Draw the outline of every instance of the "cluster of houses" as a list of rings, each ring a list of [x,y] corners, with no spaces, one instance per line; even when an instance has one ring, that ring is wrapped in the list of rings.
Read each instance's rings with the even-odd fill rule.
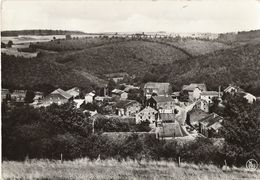
[[[149,121],[152,133],[155,133],[158,138],[170,139],[175,138],[193,138],[199,135],[203,135],[207,137],[211,137],[218,132],[222,125],[223,117],[215,113],[209,113],[209,108],[213,103],[214,99],[217,99],[221,104],[223,93],[242,93],[249,103],[256,101],[256,97],[251,94],[244,91],[239,87],[230,85],[222,92],[220,86],[218,91],[208,91],[206,85],[193,83],[183,86],[180,92],[173,92],[170,83],[154,82],[147,82],[143,87],[139,87],[124,84],[125,89],[113,89],[110,94],[110,96],[106,95],[106,90],[103,96],[99,96],[93,91],[80,96],[81,90],[76,87],[66,90],[59,88],[45,96],[40,92],[35,92],[34,102],[30,104],[36,108],[49,106],[54,103],[60,105],[69,102],[74,102],[76,108],[81,108],[83,104],[95,104],[100,106],[106,102],[106,108],[109,110],[107,116],[115,116],[125,118],[133,118],[137,124],[145,121]],[[24,102],[26,94],[26,90],[16,90],[12,92],[6,89],[2,89],[1,99],[9,98],[17,102]],[[143,97],[145,97],[145,101],[141,102],[129,99],[129,91],[132,89],[142,89]],[[181,94],[187,94],[187,101],[180,101]],[[86,110],[93,116],[98,115],[97,111]]]

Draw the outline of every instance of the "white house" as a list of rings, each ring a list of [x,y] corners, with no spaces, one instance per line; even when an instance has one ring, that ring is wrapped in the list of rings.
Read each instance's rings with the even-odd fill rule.
[[[201,93],[201,95],[200,99],[204,100],[209,104],[213,103],[213,99],[216,98],[220,98],[222,97],[222,93],[221,92],[213,91],[205,91]]]
[[[151,124],[155,122],[157,113],[159,113],[156,110],[148,106],[147,107],[143,109],[143,110],[136,114],[136,124],[141,123],[143,121],[144,121],[148,120]]]
[[[73,87],[75,88],[72,88],[66,91],[66,92],[75,98],[75,97],[79,96],[80,92],[80,89],[77,87]]]
[[[82,104],[84,103],[84,99],[75,99],[73,100],[75,104],[77,109],[79,109]]]
[[[248,103],[252,103],[251,104],[255,102],[256,102],[256,97],[253,95],[249,93],[245,93],[245,95],[243,96],[246,100],[247,98]]]
[[[183,85],[182,90],[184,92],[188,92],[189,98],[191,100],[195,100],[200,98],[200,94],[204,91],[208,90],[207,89],[205,84],[200,84],[192,83],[189,85]]]
[[[227,93],[236,93],[242,91],[243,91],[240,87],[232,85],[229,85],[228,87],[224,89],[224,92]]]
[[[85,95],[85,101],[86,105],[88,103],[93,103],[94,98],[95,94],[92,92],[91,92]]]

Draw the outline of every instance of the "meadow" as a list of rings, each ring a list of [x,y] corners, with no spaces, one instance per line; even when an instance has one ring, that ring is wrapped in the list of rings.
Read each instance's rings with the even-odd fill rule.
[[[88,159],[79,159],[71,161],[64,161],[62,164],[61,161],[37,160],[27,160],[23,162],[5,161],[2,164],[2,178],[5,179],[133,179],[137,180],[146,179],[155,179],[153,180],[161,179],[184,180],[219,180],[256,179],[260,179],[260,170],[254,171],[247,170],[246,168],[223,168],[221,169],[212,165],[200,165],[181,163],[179,167],[176,162],[158,161],[139,161],[128,160],[119,162],[115,160],[98,160],[92,161]]]

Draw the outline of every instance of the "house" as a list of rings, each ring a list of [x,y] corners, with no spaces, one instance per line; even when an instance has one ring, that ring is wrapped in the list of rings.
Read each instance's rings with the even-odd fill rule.
[[[180,95],[180,92],[173,92],[171,95],[172,98],[178,100]]]
[[[138,90],[141,88],[139,87],[135,87],[137,86],[123,84],[125,87],[126,88],[122,91],[127,92],[129,92],[131,90]]]
[[[78,110],[82,104],[83,104],[85,100],[83,99],[73,99],[74,104],[75,102],[75,106]]]
[[[140,122],[148,120],[151,123],[149,124],[155,123],[157,116],[158,112],[154,109],[148,106],[146,107],[142,110],[136,114],[136,124],[140,123]]]
[[[123,91],[118,89],[114,89],[114,91],[113,89],[111,93],[112,97],[113,98],[119,100],[126,100],[128,97],[128,93],[127,93]]]
[[[8,97],[6,96],[10,96],[11,98],[9,89],[1,89],[1,99],[2,101]]]
[[[147,101],[147,105],[155,109],[157,109],[157,110],[161,108],[162,109],[173,109],[175,106],[175,100],[171,98],[173,97],[167,96],[153,96]]]
[[[171,94],[171,87],[170,83],[153,82],[149,82],[145,84],[143,89],[144,93],[144,96],[148,99],[154,94],[156,94],[158,96],[167,96]]]
[[[86,105],[88,103],[93,103],[95,95],[95,93],[93,92],[89,92],[91,93],[87,93],[85,96],[85,101]]]
[[[37,91],[33,93],[35,94],[35,95],[33,99],[35,101],[40,101],[42,98],[43,100],[44,94],[45,93]]]
[[[138,102],[134,100],[122,100],[118,102],[114,105],[115,111],[115,113],[120,116],[135,116],[141,109],[141,104]]]
[[[44,106],[45,107],[50,105],[54,103],[58,104],[59,105],[66,103],[74,97],[72,96],[65,91],[59,88],[60,89],[57,89],[42,99],[41,102],[40,106]]]
[[[224,89],[224,93],[231,93],[232,94],[243,91],[244,90],[239,87],[240,86],[231,85],[231,84],[226,88]]]
[[[190,85],[183,85],[182,90],[183,92],[187,92],[189,96],[190,101],[191,100],[195,100],[200,98],[201,91],[202,92],[207,90],[205,83],[204,85],[204,83],[202,84],[191,83]]]
[[[97,114],[98,114],[97,110],[93,111],[88,110],[84,110],[83,113],[86,114],[88,113],[90,117],[92,117]]]
[[[108,80],[112,79],[115,83],[117,83],[123,80],[125,78],[130,76],[126,73],[124,72],[119,72],[117,73],[111,73],[105,74],[105,76]]]
[[[246,99],[247,99],[248,103],[252,104],[252,103],[256,102],[256,97],[253,95],[249,93],[247,93],[245,92],[243,97]]]
[[[201,99],[207,101],[208,104],[212,104],[213,103],[213,99],[216,98],[220,100],[221,100],[221,98],[223,94],[222,92],[212,91],[203,91],[202,93],[201,91],[200,98]]]
[[[215,134],[219,132],[217,131],[222,127],[223,117],[220,116],[215,113],[212,113],[207,116],[199,120],[199,132],[207,137],[211,137]]]
[[[16,102],[24,102],[26,96],[26,92],[28,91],[25,90],[14,90],[12,94],[11,92],[11,99],[15,101]]]
[[[209,105],[208,101],[207,101],[203,99],[198,99],[196,102],[195,106],[194,107],[194,108],[199,109],[205,112],[209,112]]]
[[[72,96],[74,97],[72,98],[74,98],[78,96],[79,96],[80,92],[80,89],[77,87],[73,87],[75,88],[72,88],[66,91],[66,92]]]

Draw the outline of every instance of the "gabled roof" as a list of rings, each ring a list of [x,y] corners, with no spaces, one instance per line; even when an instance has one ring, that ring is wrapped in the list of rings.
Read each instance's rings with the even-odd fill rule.
[[[125,92],[123,90],[115,89],[111,91],[113,92],[112,93],[121,95],[122,94]]]
[[[203,91],[202,93],[201,91],[201,96],[218,96],[219,94],[219,92],[215,91]],[[220,92],[220,96],[224,93]]]
[[[92,92],[88,93],[87,92],[86,96],[90,96],[94,97],[96,95]]]
[[[137,114],[139,114],[149,112],[153,113],[157,113],[157,111],[149,106],[146,107]]]
[[[59,88],[55,90],[50,94],[59,94],[64,97],[64,98],[69,99],[73,96],[63,90]]]
[[[165,93],[169,93],[170,89],[170,83],[162,82],[149,82],[144,85],[144,89],[157,89],[158,91],[158,95],[165,95]]]
[[[188,112],[189,118],[190,123],[192,124],[196,123],[194,124],[198,123],[198,121],[208,116],[209,114],[202,110],[197,108],[193,108],[192,110]]]
[[[200,84],[192,83],[189,85],[183,85],[182,90],[189,91],[193,91],[197,88],[198,88],[203,91],[204,90],[206,90],[206,85],[204,83]]]
[[[66,91],[68,94],[75,93],[79,93],[80,91],[81,90],[77,87],[73,87],[75,88],[72,88]]]
[[[160,102],[165,102],[174,101],[174,99],[170,96],[154,96],[152,97],[157,103]]]
[[[231,84],[226,88],[225,87],[224,92],[227,92],[229,89],[234,88],[238,90],[236,91],[245,91],[238,86],[234,85],[231,85]]]
[[[116,108],[125,108],[131,105],[136,103],[140,104],[140,103],[134,100],[124,100],[117,102],[115,105]]]
[[[216,123],[221,123],[223,119],[224,118],[215,113],[211,113],[210,115],[206,116],[206,117],[201,119],[201,120],[198,121],[203,124],[207,127],[210,127]]]

